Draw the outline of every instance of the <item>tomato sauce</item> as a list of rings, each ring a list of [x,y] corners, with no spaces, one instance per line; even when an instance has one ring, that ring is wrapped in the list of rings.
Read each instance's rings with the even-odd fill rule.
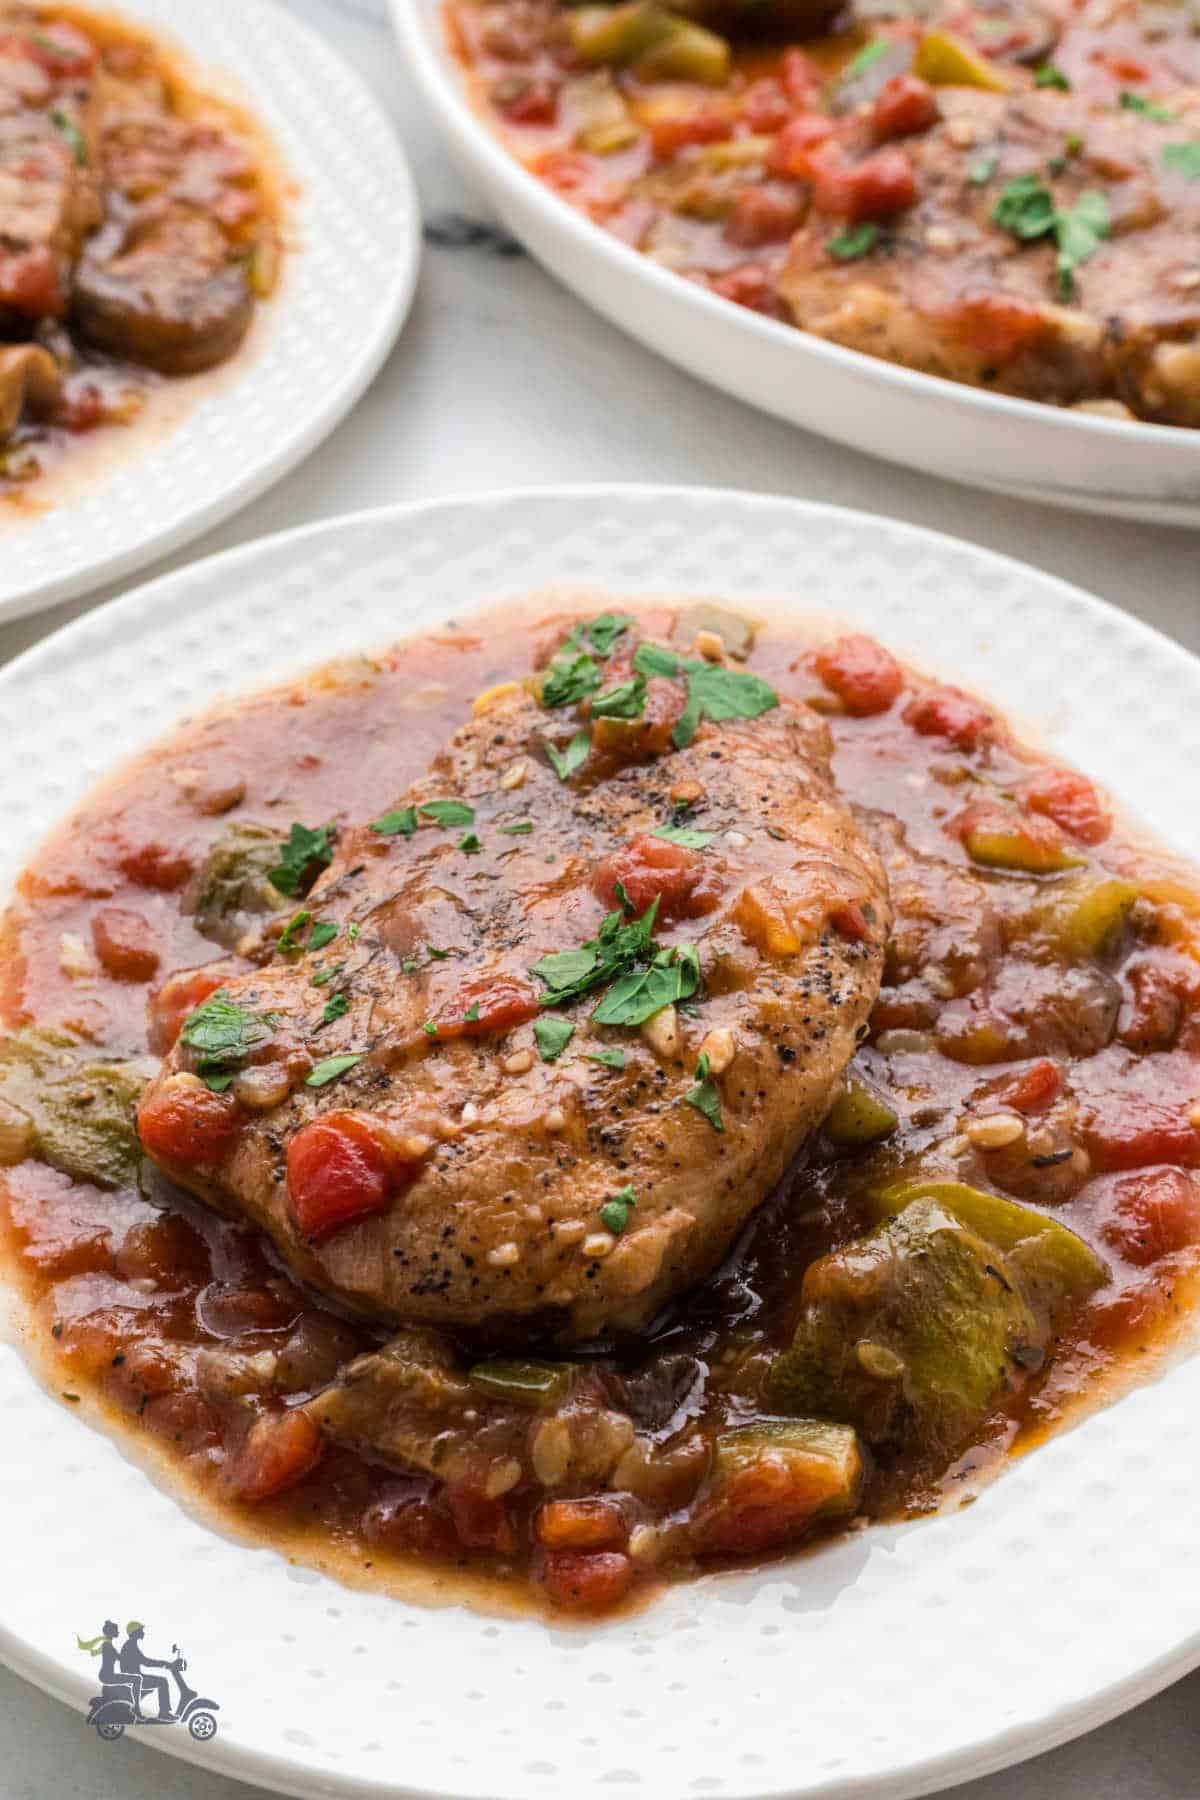
[[[258,1234],[184,1196],[139,1153],[131,1123],[137,1093],[188,1014],[225,979],[270,958],[291,907],[233,940],[196,885],[229,832],[370,820],[392,806],[486,689],[539,667],[554,629],[530,606],[334,666],[188,723],[100,787],[31,859],[3,924],[0,1067],[0,1206],[7,1277],[25,1300],[27,1346],[53,1389],[144,1451],[223,1524],[353,1580],[408,1593],[599,1612],[699,1570],[782,1553],[849,1518],[922,1513],[1145,1370],[1186,1319],[1200,1237],[1200,890],[1188,869],[1129,838],[1094,784],[1031,753],[980,698],[918,676],[864,636],[813,639],[780,622],[757,630],[745,666],[828,718],[837,779],[888,866],[896,918],[880,997],[839,1101],[795,1168],[756,1215],[722,1268],[635,1341],[603,1341],[551,1363],[519,1364],[520,1406],[505,1412],[510,1366],[478,1363],[497,1411],[468,1451],[487,1478],[445,1479],[329,1443],[305,1406],[352,1359],[388,1337],[301,1288]],[[851,1482],[819,1432],[795,1461],[769,1383],[817,1278],[808,1271],[878,1228],[877,1196],[924,1185],[951,1209],[1007,1202],[1070,1228],[1072,1253],[1095,1271],[1043,1347],[1020,1357],[964,1429],[882,1435]],[[350,1114],[330,1113],[294,1138],[287,1154],[294,1201],[324,1219],[398,1177]],[[574,1412],[618,1445],[604,1478],[555,1485],[553,1433],[539,1439],[536,1483],[504,1473],[533,1381],[574,1380]],[[175,1149],[171,1119],[142,1120],[145,1147]],[[687,859],[671,858],[681,908],[699,903]],[[674,608],[642,609],[646,632],[669,638]],[[888,1379],[893,1352],[864,1340],[870,1374]],[[215,1092],[203,1128],[220,1135],[231,1101]],[[304,1140],[314,1130],[338,1136],[335,1155]],[[453,1356],[488,1354],[462,1340]]]

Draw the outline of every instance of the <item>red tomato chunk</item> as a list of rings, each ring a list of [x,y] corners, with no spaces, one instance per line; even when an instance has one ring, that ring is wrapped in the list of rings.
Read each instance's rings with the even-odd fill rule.
[[[706,860],[706,853],[644,834],[632,839],[624,848],[598,865],[593,878],[593,890],[608,908],[619,908],[618,881],[635,913],[641,915],[656,898],[660,901],[658,919],[697,917],[714,909],[721,895],[720,877]]]
[[[393,1193],[392,1173],[386,1152],[369,1123],[352,1112],[330,1113],[305,1125],[289,1143],[287,1158],[288,1210],[296,1226],[307,1237],[318,1238],[354,1219],[383,1212]]]
[[[590,1553],[571,1550],[554,1550],[546,1553],[541,1566],[540,1577],[547,1594],[558,1606],[583,1611],[601,1611],[616,1606],[629,1590],[634,1578],[634,1566],[629,1557],[616,1551]]]
[[[1097,845],[1110,834],[1112,821],[1093,784],[1084,777],[1068,770],[1044,769],[1033,776],[1024,788],[1024,803],[1033,811],[1047,816],[1077,840],[1089,845]]]
[[[1099,1206],[1100,1234],[1104,1242],[1129,1263],[1144,1268],[1200,1239],[1200,1188],[1194,1178],[1176,1167],[1146,1169],[1108,1179],[1101,1184],[1104,1197]]]
[[[940,114],[935,92],[928,83],[913,75],[903,73],[890,77],[875,100],[871,116],[874,133],[881,141],[919,133],[931,126]]]
[[[540,1010],[538,995],[530,984],[511,977],[498,977],[465,984],[451,1002],[440,1010],[435,1020],[439,1040],[464,1036],[478,1037],[501,1034],[537,1016]]]
[[[993,732],[994,722],[991,714],[969,695],[953,686],[929,687],[913,697],[904,710],[903,717],[906,723],[921,735],[942,737],[964,750],[976,749]]]
[[[142,914],[132,910],[112,907],[99,909],[93,916],[91,928],[93,942],[98,959],[106,971],[118,980],[141,982],[149,980],[158,969],[160,958],[148,923]]]
[[[601,1498],[589,1498],[577,1500],[555,1500],[543,1505],[537,1515],[534,1528],[539,1542],[551,1550],[567,1549],[585,1551],[623,1549],[629,1534],[617,1503]]]
[[[888,148],[874,153],[856,164],[836,160],[830,155],[813,160],[813,202],[817,210],[852,224],[887,220],[910,207],[916,199],[916,184],[911,162],[902,148]]]
[[[175,1085],[162,1085],[141,1104],[137,1118],[138,1134],[145,1149],[155,1158],[189,1167],[211,1166],[219,1163],[241,1130],[244,1118],[236,1104],[224,1096],[211,1092],[198,1083],[188,1080]]]
[[[814,666],[825,685],[842,700],[848,712],[855,716],[868,716],[888,711],[903,688],[903,675],[899,665],[889,653],[867,636],[854,634],[839,638],[817,651],[814,656]]]
[[[788,239],[803,221],[804,209],[802,202],[794,196],[777,194],[764,187],[747,187],[739,194],[725,228],[725,236],[728,241],[743,248],[752,248]]]
[[[264,1414],[256,1420],[229,1470],[229,1483],[234,1496],[242,1501],[257,1503],[269,1499],[302,1480],[319,1462],[324,1442],[317,1427],[302,1410],[294,1410],[276,1414]]]

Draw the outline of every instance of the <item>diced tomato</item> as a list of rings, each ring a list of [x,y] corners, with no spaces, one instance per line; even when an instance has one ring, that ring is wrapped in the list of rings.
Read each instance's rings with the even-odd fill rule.
[[[704,851],[696,850],[642,833],[597,866],[592,879],[593,892],[610,908],[619,908],[622,903],[616,887],[619,881],[635,914],[640,916],[657,897],[659,904],[658,919],[698,917],[714,909],[720,898],[723,884]]]
[[[482,978],[463,984],[451,1002],[439,1009],[434,1019],[439,1039],[450,1039],[462,1036],[478,1037],[501,1034],[537,1016],[540,1009],[538,994],[530,983],[510,976],[498,976],[490,978]]]
[[[772,77],[764,77],[751,83],[742,99],[740,110],[741,118],[754,134],[765,134],[778,131],[786,122],[794,110],[794,104],[784,92],[782,84]]]
[[[412,1492],[403,1492],[395,1495],[384,1495],[372,1503],[363,1516],[363,1531],[369,1542],[389,1549],[445,1559],[453,1557],[460,1548],[460,1542],[452,1520],[444,1508],[431,1499]]]
[[[881,646],[865,635],[854,634],[841,637],[819,649],[814,655],[814,665],[823,682],[842,700],[848,712],[855,716],[870,716],[888,710],[903,688],[903,674],[897,661]]]
[[[753,186],[742,189],[724,226],[725,240],[744,248],[753,248],[787,239],[798,228],[804,217],[804,205],[797,196],[776,194],[766,187]]]
[[[220,1421],[215,1409],[200,1393],[183,1391],[158,1395],[144,1402],[139,1397],[138,1416],[141,1426],[174,1443],[185,1455],[213,1448],[220,1442]]]
[[[581,1611],[600,1612],[616,1606],[628,1592],[634,1579],[634,1565],[628,1556],[615,1551],[589,1553],[572,1550],[553,1550],[546,1553],[539,1566],[539,1578],[549,1597],[556,1605]]]
[[[1119,1287],[1103,1287],[1091,1301],[1086,1318],[1087,1337],[1099,1347],[1120,1348],[1146,1337],[1159,1326],[1164,1316],[1174,1303],[1171,1285],[1160,1276],[1144,1275]]]
[[[15,312],[29,317],[60,316],[65,310],[66,303],[57,263],[51,251],[42,245],[9,253],[0,251],[0,303]]]
[[[493,88],[489,97],[501,112],[514,123],[525,124],[549,125],[555,122],[558,110],[558,91],[551,83],[523,76],[507,77]]]
[[[210,1255],[203,1239],[193,1226],[179,1214],[166,1213],[153,1221],[131,1227],[116,1252],[114,1260],[117,1272],[127,1280],[148,1279],[165,1288],[198,1287],[209,1280],[211,1273]]]
[[[1045,310],[1032,303],[1009,295],[975,293],[966,295],[947,312],[946,323],[957,337],[989,363],[1003,365],[1045,336],[1048,322]]]
[[[81,434],[96,428],[105,418],[105,404],[103,395],[96,382],[83,378],[74,377],[65,383],[62,397],[54,413],[54,422],[64,430]]]
[[[876,152],[857,163],[851,163],[826,155],[814,161],[812,195],[816,210],[851,223],[886,220],[909,208],[916,200],[916,182],[911,162],[906,152],[898,147],[890,147]]]
[[[696,1515],[697,1547],[700,1554],[729,1556],[756,1555],[792,1541],[808,1524],[829,1498],[827,1473],[821,1469],[797,1468],[784,1456],[765,1451],[753,1463],[726,1479],[713,1509]]]
[[[197,1315],[204,1331],[223,1340],[265,1331],[278,1331],[293,1325],[302,1311],[303,1303],[300,1294],[281,1278],[270,1287],[211,1282],[197,1300]]]
[[[782,313],[776,282],[772,275],[759,264],[747,263],[710,279],[710,286],[713,292],[734,303],[771,317],[780,317]]]
[[[1001,801],[981,800],[965,806],[944,828],[961,841],[975,862],[1034,873],[1052,872],[1084,860],[1070,845],[1061,829],[1050,818],[1022,816]]]
[[[1035,812],[1048,816],[1072,836],[1087,845],[1097,845],[1109,835],[1113,823],[1093,784],[1086,778],[1071,771],[1060,769],[1044,769],[1035,774],[1025,785],[1023,795],[1026,806]]]
[[[711,143],[725,140],[732,136],[733,122],[731,118],[713,109],[703,109],[695,112],[674,116],[665,116],[652,120],[649,130],[654,156],[660,160],[667,160],[681,148],[689,145]]]
[[[1165,1163],[1195,1168],[1200,1162],[1200,1129],[1191,1121],[1200,1100],[1194,1059],[1177,1052],[1136,1056],[1126,1051],[1111,1048],[1079,1065],[1071,1079],[1079,1102],[1084,1144],[1099,1169],[1121,1171]]]
[[[585,1551],[623,1549],[628,1541],[628,1530],[619,1505],[613,1500],[599,1497],[548,1501],[540,1508],[535,1518],[535,1534],[540,1543],[552,1550],[567,1549]]]
[[[973,750],[993,734],[994,719],[981,704],[959,689],[949,686],[931,686],[914,696],[904,709],[903,720],[921,735],[942,737],[964,750]]]
[[[849,901],[835,908],[830,915],[830,922],[834,930],[850,942],[865,942],[871,939],[871,925],[862,905],[856,901]]]
[[[186,1080],[161,1083],[142,1101],[137,1114],[137,1132],[146,1151],[157,1160],[189,1167],[211,1166],[220,1162],[235,1140],[244,1122],[244,1116],[231,1098],[209,1091],[197,1081]]]
[[[142,914],[131,909],[109,907],[100,909],[92,916],[91,931],[94,946],[98,959],[107,972],[119,980],[142,982],[149,980],[157,970],[161,958],[155,946],[150,926]]]
[[[150,997],[147,1008],[149,1046],[156,1054],[165,1055],[175,1044],[184,1021],[191,1012],[218,989],[230,973],[227,969],[217,972],[208,966],[196,969],[183,970],[170,977]]]
[[[1143,1268],[1200,1240],[1200,1187],[1192,1176],[1175,1167],[1156,1167],[1108,1178],[1095,1184],[1089,1193],[1095,1198],[1101,1238],[1127,1262]]]
[[[788,97],[796,104],[811,104],[823,94],[826,86],[826,78],[820,66],[815,60],[799,49],[791,48],[784,53],[780,67],[780,77]]]
[[[507,1555],[515,1551],[517,1544],[516,1534],[503,1502],[496,1498],[491,1498],[476,1490],[448,1484],[443,1491],[442,1497],[453,1521],[459,1541],[465,1548],[490,1550]]]
[[[927,82],[909,73],[897,73],[884,84],[872,107],[871,120],[874,135],[881,141],[917,134],[929,128],[939,116],[939,106],[935,92]]]
[[[191,858],[181,850],[154,841],[126,850],[120,857],[119,866],[128,879],[146,888],[161,891],[171,891],[181,886],[191,874],[193,866]]]
[[[1058,1097],[1063,1085],[1062,1071],[1056,1063],[1044,1057],[1033,1063],[999,1091],[997,1100],[1024,1114],[1039,1111]]]
[[[1121,973],[1124,998],[1118,1021],[1118,1036],[1121,1042],[1138,1051],[1170,1050],[1178,1039],[1186,1007],[1200,999],[1200,967],[1188,957],[1160,950],[1152,950],[1129,959]]]
[[[1151,78],[1153,71],[1147,62],[1124,51],[1099,49],[1093,53],[1091,61],[1104,68],[1124,85],[1136,85],[1148,82]]]
[[[395,1170],[382,1143],[367,1120],[353,1112],[334,1112],[319,1117],[302,1128],[290,1142],[287,1155],[288,1212],[303,1236],[316,1239],[355,1219],[383,1212],[396,1190]]]
[[[775,138],[767,154],[766,163],[769,172],[782,178],[797,180],[809,180],[813,170],[813,152],[828,141],[836,129],[834,121],[825,114],[805,113],[789,119]]]
[[[303,1410],[294,1409],[278,1413],[263,1414],[256,1420],[230,1468],[229,1485],[235,1497],[245,1502],[258,1503],[271,1498],[296,1484],[315,1468],[322,1454],[323,1440],[318,1428]]]

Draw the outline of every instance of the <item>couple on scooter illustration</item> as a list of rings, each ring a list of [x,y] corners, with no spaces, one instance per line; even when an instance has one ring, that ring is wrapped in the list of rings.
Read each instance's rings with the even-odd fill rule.
[[[121,1736],[127,1724],[145,1725],[186,1723],[191,1736],[202,1742],[215,1735],[217,1726],[213,1713],[219,1709],[218,1703],[200,1696],[182,1678],[188,1664],[173,1644],[173,1660],[150,1657],[141,1648],[144,1627],[138,1619],[127,1623],[125,1640],[118,1649],[119,1626],[107,1619],[99,1635],[87,1641],[77,1635],[78,1648],[100,1658],[100,1693],[92,1699],[88,1718],[103,1739],[114,1740]],[[178,1705],[173,1705],[169,1677],[147,1672],[158,1669],[168,1671],[178,1687]],[[143,1712],[143,1704],[152,1696],[157,1702],[156,1713]]]

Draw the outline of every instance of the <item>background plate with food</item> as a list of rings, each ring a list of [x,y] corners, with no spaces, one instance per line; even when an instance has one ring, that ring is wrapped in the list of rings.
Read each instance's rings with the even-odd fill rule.
[[[538,1119],[546,1114],[544,1088],[582,1051],[611,1053],[615,1044],[637,1069],[594,1060],[594,1081],[624,1090],[671,1047],[626,1016],[646,975],[679,987],[677,1028],[686,1036],[714,1027],[698,1092],[674,1092],[668,1142],[740,1145],[744,1097],[726,1090],[721,1019],[701,1015],[738,992],[710,973],[727,925],[704,885],[715,848],[693,807],[740,810],[719,857],[764,857],[738,930],[767,954],[794,954],[774,933],[793,927],[816,892],[849,971],[840,1006],[853,1037],[857,987],[871,980],[872,932],[881,921],[870,855],[852,854],[819,775],[818,730],[795,766],[808,797],[806,822],[751,778],[759,734],[784,728],[763,687],[817,703],[833,726],[843,786],[879,781],[873,744],[894,777],[888,732],[906,733],[905,769],[882,809],[905,818],[920,861],[956,857],[941,950],[933,959],[967,1070],[996,1061],[944,983],[959,980],[963,948],[987,961],[1004,941],[1027,971],[1071,967],[1036,1020],[1058,1009],[1056,1029],[1088,1035],[1105,1016],[1123,1048],[1074,1045],[1096,1074],[1104,1058],[1156,1055],[1181,1071],[1184,1049],[1162,1052],[1191,1004],[1174,979],[1190,877],[1159,868],[1150,908],[1167,909],[1128,973],[1134,1005],[1116,1021],[1110,934],[1148,926],[1125,884],[1134,864],[1101,873],[1121,842],[1094,789],[1061,772],[1051,779],[996,724],[1002,713],[1041,756],[1081,768],[1180,853],[1197,856],[1192,812],[1177,804],[1178,771],[1196,752],[1196,665],[1141,625],[1016,563],[914,529],[826,508],[701,490],[563,489],[399,509],[269,539],[133,593],[26,654],[0,684],[20,692],[27,718],[51,706],[72,726],[54,756],[28,753],[10,795],[7,886],[46,836],[114,766],[216,708],[219,745],[210,732],[88,802],[91,831],[60,830],[24,886],[25,999],[38,985],[110,1048],[137,1050],[150,965],[167,942],[177,962],[230,964],[224,1002],[196,994],[183,1049],[148,1093],[143,1134],[161,1165],[188,1165],[190,1136],[237,1103],[270,1118],[282,1062],[254,1054],[266,1041],[240,1015],[254,1013],[257,933],[291,935],[276,960],[267,959],[272,1015],[307,1010],[333,1047],[303,1074],[294,1146],[378,1100],[389,1080],[404,1085],[405,1061],[372,1068],[338,1034],[373,1027],[359,1018],[374,966],[353,970],[360,930],[353,881],[441,869],[437,887],[483,881],[509,839],[522,866],[539,855],[556,881],[556,810],[588,804],[586,758],[611,753],[624,731],[668,727],[688,792],[643,792],[645,764],[625,799],[679,813],[632,861],[606,873],[637,909],[644,882],[676,913],[650,958],[622,940],[551,953],[533,1054],[513,1053],[508,1099],[534,1088]],[[111,1072],[92,1070],[88,1120],[62,1043],[6,1064],[8,1145],[26,1110],[18,1085],[45,1083],[35,1127],[52,1165],[63,1234],[33,1321],[13,1302],[13,1347],[0,1360],[6,1412],[22,1453],[5,1463],[0,1514],[10,1535],[54,1546],[15,1570],[5,1611],[6,1658],[76,1705],[87,1703],[92,1671],[78,1665],[79,1622],[110,1616],[114,1594],[148,1594],[223,1706],[205,1761],[299,1794],[605,1792],[615,1780],[653,1782],[657,1792],[914,1794],[989,1769],[1097,1724],[1196,1662],[1190,1464],[1176,1423],[1194,1404],[1197,1370],[1153,1332],[1155,1376],[920,1521],[872,1523],[802,1557],[724,1567],[753,1547],[735,1528],[746,1501],[728,1505],[762,1445],[741,1436],[714,1465],[731,1485],[687,1524],[709,1535],[698,1578],[646,1589],[649,1604],[585,1623],[522,1605],[513,1585],[467,1590],[443,1539],[428,1538],[424,1586],[389,1576],[350,1531],[339,1551],[280,1512],[286,1493],[277,1482],[288,1468],[302,1485],[315,1441],[301,1425],[281,1436],[252,1429],[233,1465],[238,1509],[180,1481],[171,1459],[207,1445],[221,1455],[194,1398],[174,1378],[190,1355],[188,1299],[205,1256],[193,1232],[129,1212],[111,1268],[89,1222],[121,1192],[121,1170],[95,1165],[91,1187],[67,1161],[120,1155]],[[979,1159],[965,1183],[928,1194],[916,1219],[907,1193],[884,1194],[874,1240],[901,1267],[900,1234],[935,1229],[1001,1297],[998,1330],[1017,1326],[1020,1380],[1035,1380],[1047,1342],[1035,1321],[1076,1279],[1085,1296],[1103,1279],[1148,1302],[1167,1291],[1154,1273],[1173,1233],[1187,1225],[1178,1182],[1150,1195],[1129,1180],[1147,1161],[1103,1081],[1061,1112],[1045,1058],[1020,1053],[1029,1083],[1000,1097],[984,1092],[953,1155]],[[534,700],[492,684],[456,739],[436,793],[421,785],[388,801],[394,754],[406,757],[401,788],[463,715],[452,663],[493,658],[508,639],[472,631],[482,609],[533,596],[538,612],[584,620],[572,643],[552,628],[540,639],[537,736],[545,760],[519,781],[505,748]],[[366,1147],[351,1132],[350,1182],[296,1155],[301,1216],[259,1219],[289,1266],[358,1316],[393,1303],[362,1286],[368,1262],[321,1263],[322,1247],[362,1207],[362,1170],[392,1192],[398,1169],[429,1153],[414,1141]],[[454,907],[419,946],[385,942],[432,1016],[418,1028],[468,1083],[492,996],[450,1001],[456,956]],[[234,1344],[250,1288],[260,1304],[286,1304],[289,1284],[239,1264],[233,1236],[204,1278],[205,1369],[225,1382],[220,1404],[256,1403],[263,1365]],[[354,1434],[370,1419],[372,1385],[399,1371],[401,1388],[454,1408],[461,1377],[425,1358],[372,1359],[316,1413],[339,1447],[326,1471],[338,1473],[340,1507],[368,1500],[355,1470]],[[425,1261],[414,1292],[432,1329],[457,1328],[483,1293],[493,1315],[516,1263],[489,1240],[486,1283],[444,1283],[432,1267],[434,1244],[397,1240],[402,1267]],[[211,868],[196,886],[248,783],[276,765],[283,785],[253,792],[259,811],[276,797],[286,814],[270,868]],[[969,1196],[981,1181],[1035,1203],[1013,1158],[1024,1130],[1043,1205],[1095,1240],[1091,1251],[1060,1224],[1033,1257]],[[580,1282],[554,1301],[560,1346],[605,1323],[635,1328],[654,1281]],[[820,1494],[842,1501],[858,1480],[846,1437],[800,1441],[793,1431],[782,1453],[813,1514]],[[307,782],[339,820],[369,787],[384,807],[343,869],[319,821],[290,819],[291,788]],[[1195,1161],[1185,1099],[1157,1090],[1138,1102],[1164,1163]],[[793,635],[812,645],[773,668],[710,610],[677,627],[670,614],[682,602],[768,620],[761,652]],[[986,945],[963,910],[962,869],[977,868],[1016,910]],[[471,1371],[505,1463],[504,1409],[541,1369]],[[224,1211],[258,1216],[264,1166],[254,1149],[209,1191]],[[222,698],[334,660],[276,722],[269,696],[242,710]],[[109,1417],[94,1395],[103,1384],[111,1404],[131,1359],[145,1400],[115,1441],[84,1427]],[[1068,1142],[1086,1108],[1090,1149],[1112,1209],[1088,1222],[1079,1202],[1091,1171]],[[917,929],[933,886],[889,852],[893,899]],[[805,1292],[817,1335],[854,1288],[854,1270],[829,1264],[822,1292]],[[778,882],[795,832],[814,858],[783,924],[774,916]],[[820,1364],[802,1350],[784,1365],[773,1408],[785,1422]],[[612,1255],[640,1232],[638,1192],[603,1198]],[[844,1138],[880,1126],[879,1095],[859,1092],[836,1127]],[[112,1312],[144,1313],[146,1329],[93,1368],[98,1331],[127,1330]],[[872,1331],[870,1358],[858,1359],[871,1382],[914,1352]],[[919,1018],[889,1020],[883,1055],[920,1058]],[[339,774],[339,708],[364,728],[363,756]],[[646,645],[624,648],[621,603],[647,608]],[[348,1319],[285,1347],[319,1361]],[[496,798],[475,794],[477,760],[502,755]],[[870,633],[923,672],[910,677],[849,633]],[[694,1018],[686,938],[699,942],[704,989]],[[892,1004],[935,1002],[890,967]],[[16,1345],[51,1347],[39,1387]],[[261,734],[262,752],[240,773],[230,746]],[[701,771],[710,749],[734,747],[716,786]],[[416,647],[393,665],[371,655],[409,635]],[[1116,1335],[1133,1343],[1147,1316],[1125,1313]],[[521,786],[541,793],[537,821],[520,812]],[[1006,1029],[1020,1033],[1021,1007],[1000,1006]],[[877,1448],[887,1442],[864,1413],[861,1436]],[[164,1096],[207,1097],[188,1110],[161,1104]],[[1054,641],[1054,657],[1033,659],[1029,643]],[[125,671],[136,662],[144,682],[131,697]],[[421,1183],[404,1174],[404,1193],[420,1204]],[[586,814],[588,830],[604,829],[601,812]]]
[[[391,0],[400,37],[457,157],[540,261],[605,315],[687,370],[793,423],[931,473],[1045,501],[1194,524],[1200,487],[1191,210],[1196,203],[1193,41],[1183,12],[1139,26],[1136,7],[949,5],[937,8],[685,5],[672,13],[643,0],[605,9]]]
[[[7,6],[0,19],[4,93],[4,253],[0,261],[0,616],[32,610],[114,577],[195,535],[258,493],[307,453],[353,404],[387,352],[408,308],[420,252],[416,204],[403,155],[379,107],[331,51],[269,1],[193,9],[168,0],[143,0],[121,16],[50,4]],[[255,70],[254,82],[233,80],[232,69]]]

